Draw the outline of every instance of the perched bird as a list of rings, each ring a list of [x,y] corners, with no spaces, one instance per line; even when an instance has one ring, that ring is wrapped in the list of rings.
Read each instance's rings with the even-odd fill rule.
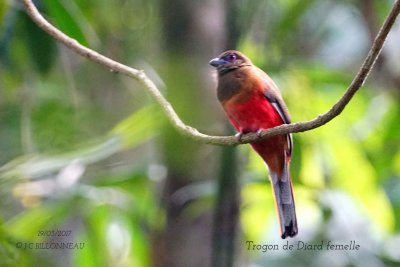
[[[217,69],[218,77],[217,96],[225,111],[231,123],[238,132],[238,139],[243,134],[251,132],[255,132],[259,133],[261,129],[268,129],[283,124],[290,124],[290,115],[277,87],[271,78],[264,72],[253,64],[243,53],[232,50],[224,52],[217,58],[211,60],[209,64]],[[293,237],[298,233],[297,221],[296,217],[292,186],[289,169],[290,160],[293,147],[293,143],[291,134],[275,136],[267,139],[258,141],[250,144],[253,148],[262,158],[268,167],[277,211],[279,219],[282,238]]]

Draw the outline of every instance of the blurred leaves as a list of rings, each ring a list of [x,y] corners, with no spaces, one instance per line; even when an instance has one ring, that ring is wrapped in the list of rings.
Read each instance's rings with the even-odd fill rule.
[[[69,151],[59,155],[36,155],[18,159],[8,163],[0,168],[0,174],[3,178],[8,177],[16,178],[19,177],[28,177],[31,179],[37,179],[48,175],[58,171],[72,162],[76,160],[84,164],[90,164],[106,158],[120,150],[131,148],[144,142],[156,135],[159,128],[162,124],[163,120],[160,116],[160,111],[151,105],[145,107],[134,113],[129,117],[121,122],[110,132],[110,136],[103,141],[97,142],[93,145],[87,147]],[[56,125],[62,121],[57,119],[48,125]]]
[[[5,15],[1,17],[2,25],[0,29],[0,62],[12,69],[23,72],[23,66],[20,66],[21,62],[33,64],[37,69],[39,74],[47,74],[55,61],[56,55],[56,45],[54,39],[37,27],[25,13],[19,10],[16,3],[12,2],[5,5],[3,10]],[[16,36],[21,36],[21,42],[16,41]]]
[[[0,63],[5,64],[10,64],[9,53],[10,45],[12,37],[13,32],[16,25],[17,11],[14,9],[8,6],[6,1],[2,1],[0,4],[0,20],[2,24],[0,32]]]
[[[21,20],[23,24],[23,30],[22,35],[25,39],[25,46],[31,58],[31,62],[36,65],[40,74],[46,74],[52,66],[56,58],[56,45],[54,39],[42,30],[38,28],[36,24],[32,23],[31,19],[24,13],[19,14]]]
[[[157,135],[159,131],[165,122],[165,118],[162,113],[159,107],[154,105],[149,105],[134,113],[129,117],[124,120],[114,127],[114,129],[110,132],[119,136],[122,140],[122,144],[123,148],[133,147],[140,144]]]
[[[73,14],[68,8],[71,4],[67,5],[68,1],[58,0],[43,0],[42,2],[46,8],[51,19],[60,30],[69,36],[75,39],[83,45],[88,46],[89,43],[84,34],[80,23],[85,20],[83,16],[77,16],[80,15],[79,10],[73,10],[74,12]]]

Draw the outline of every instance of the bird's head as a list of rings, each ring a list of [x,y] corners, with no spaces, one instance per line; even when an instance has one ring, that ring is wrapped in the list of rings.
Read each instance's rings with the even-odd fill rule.
[[[228,50],[219,55],[219,57],[212,59],[209,63],[209,64],[217,69],[219,74],[223,74],[230,71],[246,66],[251,66],[252,64],[250,60],[245,55],[238,51],[232,50]]]

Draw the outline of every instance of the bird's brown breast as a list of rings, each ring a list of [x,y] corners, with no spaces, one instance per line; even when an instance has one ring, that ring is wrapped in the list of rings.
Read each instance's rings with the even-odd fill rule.
[[[253,69],[253,66],[247,66],[230,72],[223,75],[219,77],[218,83],[217,94],[219,100],[224,107],[227,104],[239,103],[247,101],[250,97],[254,96],[255,91],[259,91],[262,93],[263,84],[261,84],[259,79]]]

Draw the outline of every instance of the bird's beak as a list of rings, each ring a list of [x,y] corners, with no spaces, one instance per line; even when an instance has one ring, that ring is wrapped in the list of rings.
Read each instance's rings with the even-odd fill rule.
[[[219,58],[216,58],[212,59],[209,63],[210,65],[214,67],[218,67],[222,65],[224,65],[230,63],[226,61]]]

